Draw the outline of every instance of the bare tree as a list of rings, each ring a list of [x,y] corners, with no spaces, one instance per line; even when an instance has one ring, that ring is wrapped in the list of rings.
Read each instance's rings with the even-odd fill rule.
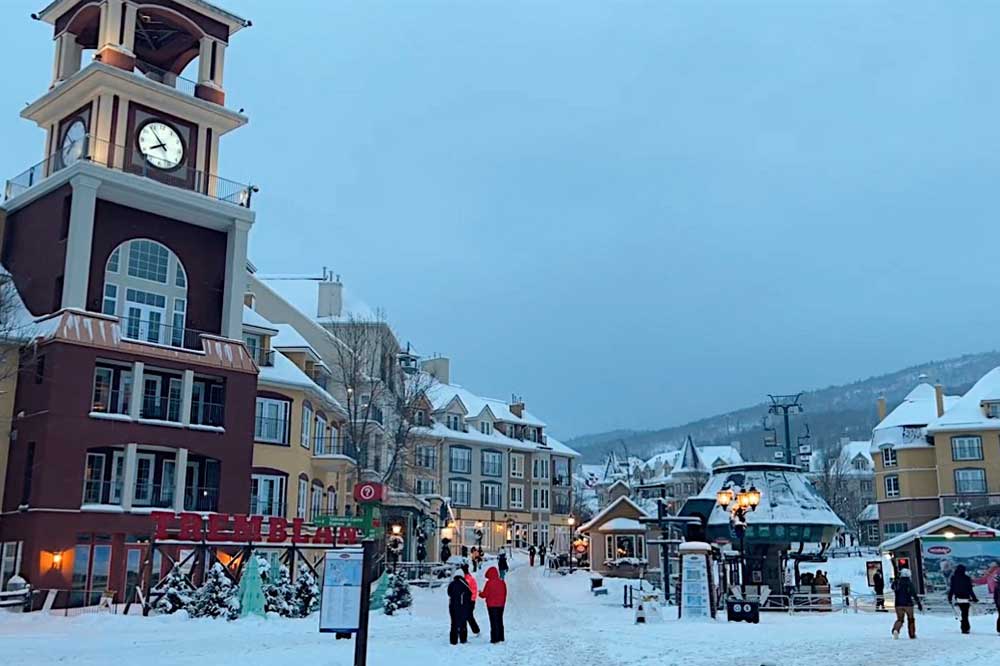
[[[16,375],[19,367],[31,362],[33,355],[30,350],[21,348],[30,340],[36,328],[32,318],[24,306],[11,276],[0,268],[0,383]]]
[[[814,469],[813,482],[816,489],[830,507],[843,521],[848,531],[856,533],[858,529],[857,518],[863,508],[857,481],[853,476],[852,462],[846,459],[839,446],[828,447],[818,454]]]
[[[331,368],[336,397],[342,401],[347,414],[345,436],[348,453],[355,459],[356,481],[368,479],[388,482],[395,472],[404,472],[406,457],[414,445],[415,411],[423,395],[433,386],[434,380],[425,373],[406,374],[400,367],[398,360],[400,347],[391,329],[380,313],[370,318],[349,317],[346,321],[337,323],[331,331],[338,341]]]

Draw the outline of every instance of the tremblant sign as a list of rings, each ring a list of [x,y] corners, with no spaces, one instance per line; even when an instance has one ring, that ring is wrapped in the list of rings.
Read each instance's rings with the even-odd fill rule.
[[[311,534],[304,533],[305,519],[297,518],[290,521],[280,517],[271,516],[232,514],[209,514],[206,518],[197,513],[183,512],[179,514],[155,511],[150,514],[155,531],[154,538],[158,541],[180,541],[220,543],[243,543],[252,542],[272,544],[356,544],[359,540],[359,525],[320,526]],[[265,531],[265,517],[267,522]]]

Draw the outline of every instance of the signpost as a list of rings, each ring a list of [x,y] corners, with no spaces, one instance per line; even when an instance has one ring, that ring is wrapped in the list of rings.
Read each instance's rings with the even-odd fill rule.
[[[320,632],[334,632],[337,638],[348,638],[351,634],[355,634],[355,647],[354,666],[367,666],[367,647],[372,575],[372,567],[375,545],[372,539],[364,539],[361,549],[339,549],[326,552],[320,614]]]

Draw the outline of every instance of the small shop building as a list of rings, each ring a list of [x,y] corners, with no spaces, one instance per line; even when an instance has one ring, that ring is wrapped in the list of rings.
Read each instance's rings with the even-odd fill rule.
[[[592,572],[609,577],[639,578],[648,570],[659,570],[659,552],[657,548],[646,548],[647,530],[642,521],[651,517],[628,497],[626,484],[616,484],[610,503],[593,518],[578,529],[578,533],[586,537],[590,543],[588,552]]]

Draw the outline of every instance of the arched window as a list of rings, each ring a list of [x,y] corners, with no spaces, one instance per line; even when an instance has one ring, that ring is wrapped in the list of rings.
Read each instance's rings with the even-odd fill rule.
[[[128,338],[179,347],[184,346],[187,303],[187,274],[178,257],[166,246],[150,239],[135,239],[123,242],[110,253],[106,266],[102,310],[106,314],[118,316],[123,323],[123,335]]]

